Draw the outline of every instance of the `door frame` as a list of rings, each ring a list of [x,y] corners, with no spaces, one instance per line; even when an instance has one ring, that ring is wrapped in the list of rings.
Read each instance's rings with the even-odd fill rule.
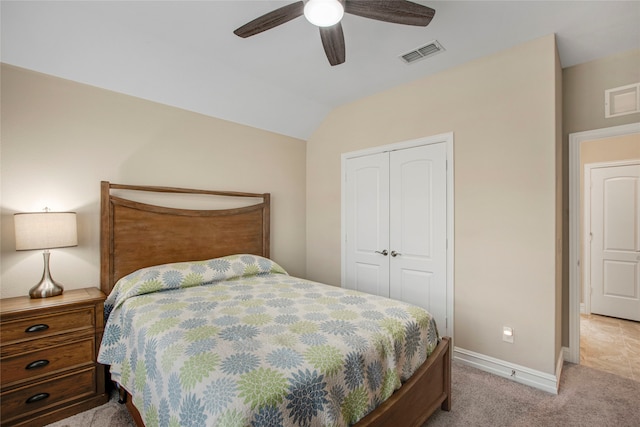
[[[585,164],[583,178],[584,182],[583,201],[583,219],[585,225],[590,223],[591,215],[591,189],[587,187],[587,183],[593,169],[632,165],[639,165],[640,163],[638,160],[621,160],[619,161],[601,162],[589,163]],[[580,312],[586,314],[591,314],[591,300],[590,295],[591,279],[587,280],[586,274],[590,273],[591,263],[591,246],[588,240],[589,234],[585,226],[582,235],[582,252],[584,255],[583,269],[585,276],[582,281],[582,290],[584,298],[584,302]]]
[[[581,176],[580,163],[580,149],[582,142],[593,140],[640,133],[640,122],[631,124],[573,133],[569,134],[569,243],[569,347],[565,354],[564,359],[569,362],[579,364],[580,358],[580,257],[580,180]]]
[[[346,230],[346,190],[345,186],[346,174],[346,161],[352,158],[432,144],[444,143],[446,148],[446,180],[447,184],[446,195],[447,204],[446,227],[447,248],[446,261],[446,279],[447,321],[445,327],[439,327],[441,335],[451,337],[453,345],[454,330],[454,213],[454,132],[450,132],[432,136],[374,147],[341,154],[341,286],[344,287],[346,282],[346,246],[345,242]]]

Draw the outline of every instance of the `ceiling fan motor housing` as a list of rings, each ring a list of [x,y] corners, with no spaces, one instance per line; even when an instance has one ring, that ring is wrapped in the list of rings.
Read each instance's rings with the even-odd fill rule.
[[[332,26],[340,22],[344,14],[344,7],[340,0],[308,0],[304,7],[304,16],[309,22],[319,27],[327,27]]]

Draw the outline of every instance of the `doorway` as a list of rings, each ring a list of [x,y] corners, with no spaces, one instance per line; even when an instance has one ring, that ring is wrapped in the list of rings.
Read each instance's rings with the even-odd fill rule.
[[[581,159],[585,153],[584,147],[591,141],[614,139],[618,137],[630,136],[637,137],[640,132],[640,123],[633,124],[570,134],[569,139],[569,349],[566,360],[573,363],[580,363],[581,311],[584,311],[581,273],[584,263],[582,248],[582,241],[580,228],[583,196],[581,189],[581,177],[583,173],[583,163]],[[603,157],[602,161],[612,160]]]

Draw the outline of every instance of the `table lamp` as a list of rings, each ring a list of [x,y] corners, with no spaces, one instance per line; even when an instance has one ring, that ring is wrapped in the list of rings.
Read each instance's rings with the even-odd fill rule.
[[[62,294],[63,286],[53,280],[49,270],[49,249],[77,246],[77,228],[75,212],[50,212],[46,209],[41,213],[19,213],[14,215],[16,250],[29,250],[44,249],[44,270],[42,278],[39,283],[29,290],[30,298],[44,298]]]

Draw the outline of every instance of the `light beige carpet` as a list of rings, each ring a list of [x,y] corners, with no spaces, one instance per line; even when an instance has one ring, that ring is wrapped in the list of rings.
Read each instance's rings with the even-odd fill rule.
[[[454,362],[452,370],[452,384],[453,406],[451,412],[437,411],[424,426],[433,427],[451,426],[530,427],[640,427],[640,382],[583,366],[565,363],[558,396],[548,393]],[[115,394],[107,404],[49,425],[53,427],[129,427],[134,425],[124,405],[118,404]]]
[[[568,363],[564,364],[558,396],[499,377],[455,362],[452,371],[452,387],[453,403],[451,412],[438,411],[431,417],[426,425],[430,427],[453,426],[532,427],[640,427],[640,382],[583,366]]]
[[[103,405],[48,425],[47,427],[135,427],[135,424],[124,404],[118,403],[118,394],[113,391],[110,401]]]

